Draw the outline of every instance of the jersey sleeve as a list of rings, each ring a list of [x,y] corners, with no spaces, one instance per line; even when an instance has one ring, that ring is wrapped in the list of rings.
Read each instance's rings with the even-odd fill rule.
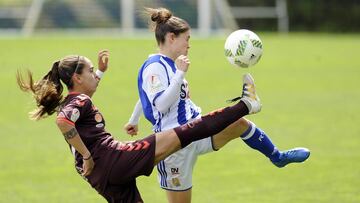
[[[136,104],[134,108],[133,112],[129,120],[129,124],[133,125],[137,125],[139,122],[140,117],[143,112],[142,105],[140,99],[139,99]]]
[[[185,72],[178,70],[177,70],[175,74],[172,78],[170,82],[170,84],[165,91],[163,91],[161,95],[154,99],[153,104],[161,113],[165,113],[180,97],[181,88],[180,88],[183,82]]]
[[[74,98],[67,104],[61,108],[56,119],[58,120],[62,120],[74,126],[76,122],[82,118],[91,107],[92,104],[90,99],[86,96],[84,96],[78,95],[78,96]]]
[[[156,98],[162,94],[169,85],[169,81],[167,73],[164,67],[159,63],[152,63],[145,69],[142,76],[143,80],[142,88],[145,92],[152,104]]]

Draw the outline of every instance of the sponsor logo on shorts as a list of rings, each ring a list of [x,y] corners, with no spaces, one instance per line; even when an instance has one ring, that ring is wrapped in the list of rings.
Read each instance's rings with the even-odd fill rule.
[[[173,176],[174,175],[179,174],[179,168],[171,168],[171,172]]]
[[[177,187],[181,186],[181,184],[178,178],[172,178],[172,184]]]

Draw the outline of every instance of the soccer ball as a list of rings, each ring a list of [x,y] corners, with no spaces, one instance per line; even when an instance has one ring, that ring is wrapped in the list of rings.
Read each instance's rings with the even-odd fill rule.
[[[253,32],[245,29],[241,29],[233,32],[227,37],[224,47],[225,51],[225,55],[229,62],[234,65],[238,67],[246,68],[255,65],[260,59],[262,55],[263,51],[262,43],[259,37]]]

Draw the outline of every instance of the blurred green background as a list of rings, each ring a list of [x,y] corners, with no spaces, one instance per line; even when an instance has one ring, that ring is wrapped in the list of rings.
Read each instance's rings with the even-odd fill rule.
[[[240,140],[234,140],[218,152],[201,156],[195,168],[193,194],[193,202],[198,203],[222,202],[281,203],[306,203],[310,202],[337,203],[341,202],[354,203],[359,202],[360,156],[360,110],[358,106],[360,102],[360,62],[357,57],[360,52],[360,40],[359,35],[316,34],[296,33],[281,35],[273,33],[258,33],[264,43],[264,55],[257,65],[249,69],[241,69],[231,66],[226,60],[223,54],[223,46],[225,38],[192,39],[190,51],[191,66],[186,77],[189,82],[192,100],[203,109],[203,113],[228,104],[224,100],[240,95],[242,85],[242,74],[249,72],[254,76],[263,106],[262,112],[249,117],[270,136],[280,149],[285,149],[300,146],[308,147],[312,153],[308,161],[303,164],[290,165],[282,169],[278,169],[259,153],[249,148]],[[127,122],[137,98],[136,81],[137,71],[149,54],[158,51],[154,39],[94,38],[82,38],[78,36],[39,36],[26,39],[18,38],[1,38],[0,77],[2,98],[0,102],[1,113],[0,122],[1,133],[0,150],[0,202],[37,202],[106,202],[75,172],[72,156],[65,141],[55,125],[54,116],[38,122],[29,121],[27,113],[35,107],[31,96],[20,91],[16,85],[15,74],[17,70],[33,70],[36,80],[46,74],[51,67],[52,62],[68,54],[79,54],[87,56],[95,62],[98,50],[106,48],[111,52],[110,67],[92,100],[104,115],[107,123],[107,130],[120,140],[132,139],[123,132],[122,127]],[[155,170],[150,178],[142,177],[138,178],[138,184],[145,202],[166,202],[165,193],[158,187]],[[140,124],[140,135],[148,135],[152,131],[143,117]]]
[[[277,31],[278,27],[276,15],[288,15],[289,31],[333,32],[340,33],[347,32],[358,33],[360,30],[360,0],[354,0],[275,0],[223,0],[219,1],[209,0],[137,0],[127,2],[133,2],[135,9],[134,23],[137,28],[147,28],[147,22],[141,14],[144,7],[164,7],[172,10],[174,14],[184,19],[194,28],[198,28],[200,23],[197,14],[200,2],[208,2],[211,13],[210,13],[212,29],[223,28],[224,24],[229,23],[231,16],[236,16],[238,11],[226,10],[225,13],[229,14],[228,18],[223,22],[221,9],[226,5],[232,7],[237,7],[256,8],[262,7],[266,9],[260,11],[252,10],[259,15],[268,15],[269,9],[284,2],[286,3],[286,10],[282,11],[280,6],[277,12],[286,12],[283,14],[272,14],[274,18],[258,17],[246,17],[236,19],[237,26],[243,28],[253,29],[265,31]],[[0,28],[21,28],[24,23],[23,17],[27,16],[27,9],[36,1],[42,1],[42,7],[39,19],[36,25],[36,29],[47,29],[60,28],[64,29],[83,28],[90,28],[94,27],[99,28],[118,27],[122,26],[122,0],[11,0],[0,0]],[[255,15],[250,13],[251,16]]]
[[[203,36],[197,29],[200,25],[197,13],[199,0],[145,0],[127,1],[135,3],[134,26],[138,29],[127,32],[123,30],[121,0],[0,0],[0,90],[2,94],[0,102],[0,203],[87,202],[106,202],[75,171],[72,156],[64,139],[55,124],[54,116],[38,122],[30,121],[27,113],[36,107],[31,96],[20,91],[16,84],[15,74],[17,70],[32,70],[35,78],[39,79],[48,72],[53,62],[69,54],[87,55],[96,64],[98,50],[106,48],[111,52],[110,67],[93,98],[94,102],[105,116],[107,128],[117,139],[126,140],[141,138],[151,133],[151,127],[142,116],[140,123],[140,136],[133,138],[126,135],[122,128],[130,116],[137,98],[137,71],[150,53],[157,53],[157,46],[152,33],[147,28],[147,22],[140,15],[144,6],[156,7],[163,6],[172,10],[174,14],[188,21],[194,31],[189,54],[191,65],[187,75],[192,99],[205,113],[228,104],[224,101],[241,94],[243,74],[249,72],[254,76],[263,106],[262,112],[248,117],[267,133],[281,150],[301,146],[311,149],[312,155],[304,164],[290,165],[282,169],[275,168],[263,155],[249,148],[240,140],[234,140],[218,152],[208,154],[200,157],[194,170],[193,181],[193,203],[232,203],[236,202],[259,203],[360,203],[360,125],[360,59],[360,2],[356,0],[288,0],[286,9],[288,16],[289,34],[278,33],[278,19],[248,18],[236,20],[236,29],[245,28],[255,31],[263,41],[264,53],[259,63],[250,69],[241,69],[231,66],[224,56],[223,46],[228,33],[234,29],[229,29],[228,21],[220,18],[219,6],[212,1],[211,32]],[[138,177],[138,185],[145,202],[166,203],[165,193],[158,186],[155,168],[151,177]],[[282,0],[228,0],[229,6],[269,7]],[[38,20],[30,31],[23,29],[26,19],[36,19],[36,15],[27,15],[31,4],[43,1]]]

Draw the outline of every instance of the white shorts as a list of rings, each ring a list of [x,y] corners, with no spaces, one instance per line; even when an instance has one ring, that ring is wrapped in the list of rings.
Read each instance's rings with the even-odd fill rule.
[[[199,155],[214,151],[212,141],[212,137],[209,137],[192,143],[186,147],[169,156],[164,160],[159,162],[157,166],[158,172],[158,179],[161,188],[168,190],[177,191],[186,191],[192,187],[192,176],[193,168],[197,159]]]

